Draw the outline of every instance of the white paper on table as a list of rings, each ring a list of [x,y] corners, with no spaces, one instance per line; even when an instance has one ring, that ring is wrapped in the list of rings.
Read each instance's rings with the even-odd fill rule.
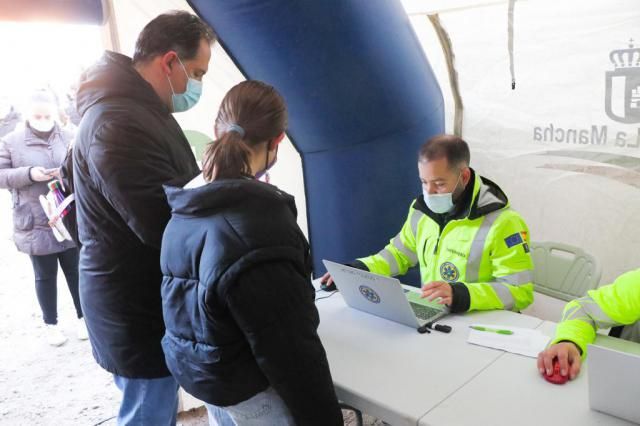
[[[475,330],[470,328],[467,342],[469,343],[501,350],[530,357],[536,358],[540,352],[546,348],[550,338],[537,330],[500,325],[490,324],[473,324],[471,325],[493,329],[509,330],[514,332],[510,335],[500,334],[493,332]]]

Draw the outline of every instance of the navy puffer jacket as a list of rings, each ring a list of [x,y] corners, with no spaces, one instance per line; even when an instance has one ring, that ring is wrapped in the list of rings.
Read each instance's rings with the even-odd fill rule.
[[[317,333],[319,318],[314,302],[315,292],[310,281],[309,245],[296,222],[294,198],[272,186],[249,178],[217,181],[195,189],[164,187],[173,213],[164,234],[161,253],[163,313],[167,331],[162,341],[168,368],[182,387],[197,398],[218,406],[235,405],[272,386],[284,400],[299,425],[342,425],[342,417],[335,395],[326,355]]]

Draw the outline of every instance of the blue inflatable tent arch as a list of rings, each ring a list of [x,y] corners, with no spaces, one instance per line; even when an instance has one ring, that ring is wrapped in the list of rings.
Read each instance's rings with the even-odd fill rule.
[[[226,1],[190,0],[189,5],[214,28],[227,52],[247,78],[266,81],[275,86],[285,97],[290,115],[288,135],[302,157],[310,238],[316,274],[324,273],[323,258],[346,261],[380,250],[403,224],[410,204],[420,190],[416,165],[418,148],[428,137],[444,132],[444,103],[439,85],[399,1],[327,0],[320,2],[300,2],[288,0],[258,1]]]

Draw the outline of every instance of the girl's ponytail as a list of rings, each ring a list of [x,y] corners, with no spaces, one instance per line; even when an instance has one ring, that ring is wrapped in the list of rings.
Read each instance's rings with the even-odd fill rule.
[[[244,142],[240,132],[232,130],[225,133],[217,140],[209,144],[204,154],[203,170],[203,174],[206,181],[212,181],[218,179],[230,179],[237,178],[251,174],[250,157],[251,159],[251,151],[248,145]]]

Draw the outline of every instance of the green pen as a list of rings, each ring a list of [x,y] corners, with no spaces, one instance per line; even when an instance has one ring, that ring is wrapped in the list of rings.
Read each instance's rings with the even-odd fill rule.
[[[500,329],[496,329],[478,326],[470,326],[470,328],[471,328],[478,331],[491,332],[498,333],[496,334],[510,335],[514,334],[514,332],[510,330]]]

